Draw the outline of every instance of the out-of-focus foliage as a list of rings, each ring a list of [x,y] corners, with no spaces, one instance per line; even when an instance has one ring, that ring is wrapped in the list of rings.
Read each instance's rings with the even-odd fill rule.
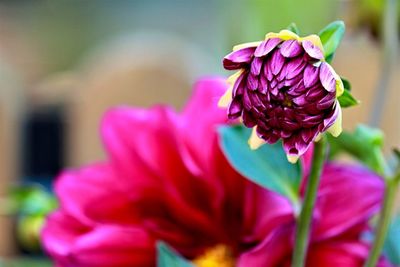
[[[0,260],[0,267],[50,267],[54,265],[48,260],[41,259],[27,258],[19,258],[21,259],[9,260]]]
[[[385,174],[385,161],[383,157],[382,150],[384,139],[384,135],[381,130],[364,125],[359,125],[354,132],[350,132],[344,131],[339,137],[335,138],[328,136],[330,142],[331,154],[331,158],[343,152],[347,153],[369,167],[370,169],[375,171],[380,174]]]
[[[10,198],[11,208],[10,212],[13,214],[17,214],[18,219],[17,226],[17,237],[19,242],[23,248],[29,251],[39,251],[40,249],[39,235],[46,216],[57,207],[57,202],[53,195],[48,192],[43,188],[34,184],[33,186],[23,186],[15,188],[11,191]]]
[[[386,1],[382,0],[359,0],[355,2],[355,8],[357,19],[358,26],[362,28],[366,28],[370,31],[373,36],[380,37],[382,33],[381,27],[383,15]],[[398,12],[400,13],[400,6],[399,4]],[[400,26],[400,19],[398,23]]]

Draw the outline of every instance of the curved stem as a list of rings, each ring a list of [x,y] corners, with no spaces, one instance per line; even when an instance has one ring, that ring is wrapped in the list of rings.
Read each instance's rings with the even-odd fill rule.
[[[323,136],[320,141],[317,142],[314,147],[314,152],[311,171],[307,184],[306,190],[302,207],[298,220],[297,224],[295,245],[292,263],[292,267],[301,267],[305,266],[306,254],[307,254],[312,217],[317,195],[321,174],[325,160],[326,152],[327,141],[325,136]]]
[[[375,234],[375,239],[374,239],[372,248],[368,258],[364,266],[367,267],[375,267],[377,264],[383,248],[384,244],[389,228],[394,207],[399,180],[400,174],[392,179],[387,179],[386,184],[385,195],[382,209],[381,210],[379,219]]]

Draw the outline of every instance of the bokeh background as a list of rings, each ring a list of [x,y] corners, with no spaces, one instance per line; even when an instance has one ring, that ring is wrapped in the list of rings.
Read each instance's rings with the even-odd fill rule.
[[[352,81],[354,95],[362,101],[361,105],[345,112],[345,129],[353,129],[358,122],[369,123],[382,128],[386,135],[385,151],[394,146],[400,147],[400,72],[397,53],[399,20],[395,17],[387,30],[393,34],[384,34],[382,24],[388,16],[383,0],[201,0],[99,0],[95,1],[59,0],[12,0],[0,2],[0,259],[0,266],[50,266],[40,251],[37,236],[44,214],[56,205],[47,191],[56,176],[63,167],[76,167],[89,162],[100,160],[104,157],[98,133],[102,113],[114,105],[150,106],[164,102],[180,110],[191,91],[191,86],[198,77],[210,75],[227,75],[221,65],[221,58],[229,52],[234,44],[262,39],[266,32],[280,30],[294,21],[304,34],[317,32],[332,20],[341,19],[347,23],[347,33],[333,63],[338,73]]]

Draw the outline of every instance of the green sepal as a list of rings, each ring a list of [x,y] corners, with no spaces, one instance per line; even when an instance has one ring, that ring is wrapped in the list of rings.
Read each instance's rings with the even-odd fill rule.
[[[338,98],[338,100],[340,104],[341,107],[345,108],[354,106],[359,104],[360,102],[352,96],[352,95],[349,90],[344,90],[343,94]]]
[[[323,29],[318,34],[321,40],[322,44],[324,48],[324,52],[325,60],[329,63],[331,62],[336,51],[344,35],[345,31],[345,25],[343,21],[334,21],[328,25]]]
[[[350,81],[346,78],[342,77],[340,77],[342,81],[345,91],[346,90],[350,92],[351,92],[352,88]]]

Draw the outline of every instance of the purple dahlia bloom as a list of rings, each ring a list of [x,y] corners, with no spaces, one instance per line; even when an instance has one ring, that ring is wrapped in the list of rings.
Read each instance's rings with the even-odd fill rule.
[[[341,108],[337,99],[343,92],[343,84],[340,78],[329,64],[325,61],[323,48],[320,39],[316,34],[301,38],[287,29],[277,33],[268,33],[264,41],[244,44],[234,47],[233,52],[224,57],[223,64],[226,70],[239,70],[227,80],[231,86],[221,99],[219,104],[228,108],[228,115],[230,119],[241,118],[245,126],[253,129],[253,134],[249,141],[250,146],[254,149],[266,142],[272,144],[282,139],[284,149],[290,161],[294,161],[307,150],[310,145],[322,132],[329,131],[333,136],[338,136],[341,131]]]

